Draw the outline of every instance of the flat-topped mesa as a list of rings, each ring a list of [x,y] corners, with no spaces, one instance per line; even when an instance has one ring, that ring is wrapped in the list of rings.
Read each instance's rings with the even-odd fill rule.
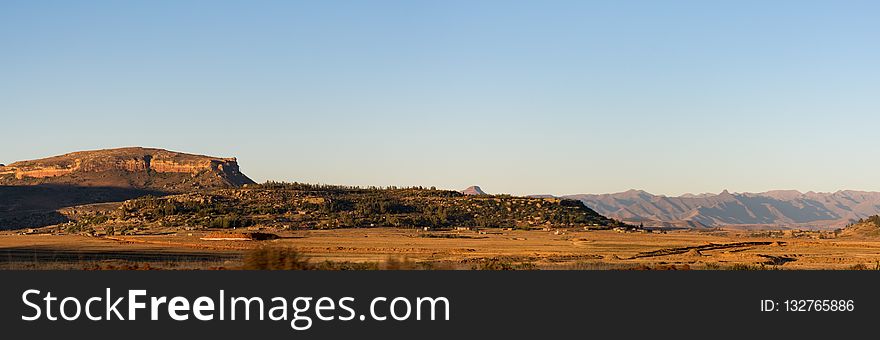
[[[254,182],[240,172],[236,158],[222,158],[188,154],[159,149],[130,147],[115,149],[75,152],[59,156],[36,160],[16,162],[0,168],[0,184],[9,185],[50,184],[66,184],[92,186],[96,185],[145,187],[175,191],[185,190],[191,188],[240,186]]]

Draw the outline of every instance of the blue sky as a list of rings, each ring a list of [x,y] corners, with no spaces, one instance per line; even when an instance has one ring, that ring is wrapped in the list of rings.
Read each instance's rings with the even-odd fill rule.
[[[74,151],[136,145],[218,156],[238,156],[243,171],[255,179],[366,185],[423,185],[457,189],[478,183],[488,192],[565,194],[613,192],[636,188],[664,194],[782,189],[833,191],[840,189],[879,190],[877,148],[880,144],[880,1],[55,1],[6,1],[0,2],[0,164]]]

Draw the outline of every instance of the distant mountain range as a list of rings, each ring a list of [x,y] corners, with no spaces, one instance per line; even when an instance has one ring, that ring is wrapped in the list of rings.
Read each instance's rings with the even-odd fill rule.
[[[583,194],[563,196],[565,198],[576,199],[603,215],[632,223],[643,223],[647,226],[672,226],[696,228],[711,227],[732,227],[744,229],[776,228],[781,227],[807,229],[829,229],[840,228],[866,217],[880,214],[880,192],[848,191],[840,191],[832,193],[801,192],[793,190],[770,191],[761,193],[731,193],[726,190],[718,194],[683,195],[678,197],[655,195],[639,190],[631,190],[626,192],[610,194]]]

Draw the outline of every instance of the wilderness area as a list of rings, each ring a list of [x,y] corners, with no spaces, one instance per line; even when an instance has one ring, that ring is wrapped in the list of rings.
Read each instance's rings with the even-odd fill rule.
[[[784,226],[756,230],[718,226],[683,227],[672,225],[646,226],[605,217],[578,200],[556,197],[489,195],[476,186],[460,191],[420,187],[361,187],[272,182],[257,184],[240,172],[235,159],[190,155],[155,149],[129,148],[75,153],[42,160],[14,163],[1,168],[0,224],[7,226],[0,233],[0,269],[362,269],[591,270],[716,269],[720,270],[803,269],[880,269],[880,217],[861,218],[839,228],[803,230]]]

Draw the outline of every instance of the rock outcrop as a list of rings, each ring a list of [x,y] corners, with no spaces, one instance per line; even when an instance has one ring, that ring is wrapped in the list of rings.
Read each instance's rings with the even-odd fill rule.
[[[126,148],[76,152],[44,159],[16,162],[0,168],[0,229],[11,229],[37,227],[66,222],[68,217],[60,213],[61,209],[89,204],[117,202],[144,196],[162,196],[170,194],[238,187],[255,182],[241,173],[236,158],[223,158],[195,155],[150,148],[131,147]]]
[[[17,162],[4,166],[0,166],[0,185],[17,185],[58,184],[80,186],[99,186],[144,188],[175,192],[204,188],[236,187],[254,182],[242,173],[235,158],[221,158],[188,154],[159,149],[131,147],[125,148],[76,152],[43,159]]]

